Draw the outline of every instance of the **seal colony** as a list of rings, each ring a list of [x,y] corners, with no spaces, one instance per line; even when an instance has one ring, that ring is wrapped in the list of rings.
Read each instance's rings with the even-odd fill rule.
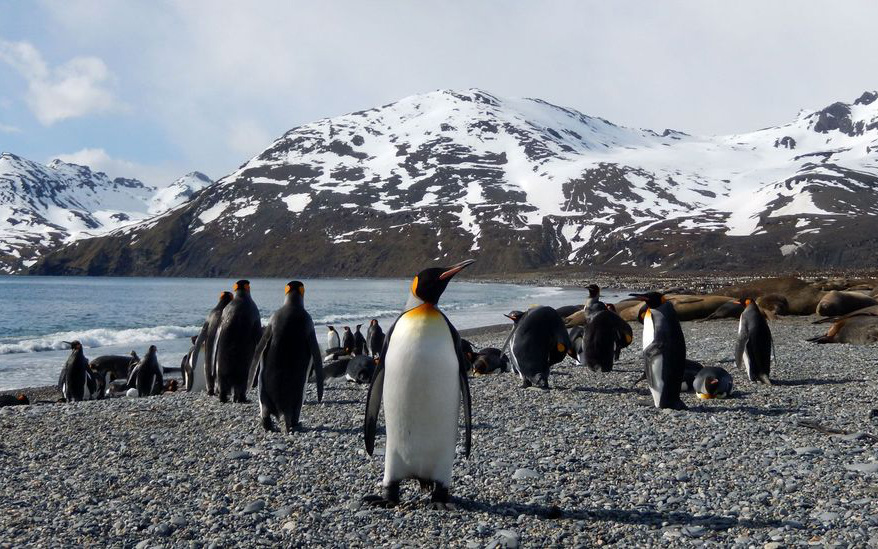
[[[577,366],[571,357],[552,367],[551,391],[525,390],[510,382],[511,374],[473,379],[473,453],[476,463],[454,460],[457,498],[435,497],[436,480],[430,504],[452,500],[456,507],[487,520],[485,528],[466,519],[435,519],[428,513],[423,518],[411,518],[398,525],[392,522],[402,516],[385,510],[364,513],[362,495],[371,493],[383,455],[386,479],[396,477],[387,457],[391,450],[391,430],[384,447],[377,431],[373,448],[378,459],[363,461],[361,431],[352,420],[363,417],[363,390],[343,382],[326,386],[330,397],[320,406],[305,397],[310,425],[294,435],[261,435],[253,427],[260,414],[247,404],[219,404],[218,399],[208,400],[202,392],[164,397],[161,399],[112,400],[87,406],[147,410],[158,404],[174,410],[167,420],[180,422],[181,427],[164,427],[173,437],[150,431],[168,451],[181,443],[185,447],[203,447],[186,432],[207,430],[214,445],[195,461],[206,459],[235,478],[213,480],[208,491],[227,509],[215,516],[196,512],[191,515],[224,517],[234,505],[234,516],[218,521],[237,525],[236,531],[259,528],[251,519],[265,516],[272,526],[262,533],[279,542],[320,543],[336,546],[408,539],[405,534],[418,525],[462,522],[473,525],[461,533],[447,525],[437,527],[442,540],[462,543],[469,538],[487,543],[511,533],[528,544],[575,544],[574,539],[621,543],[682,537],[707,538],[728,544],[738,539],[791,541],[816,533],[831,539],[841,509],[866,487],[847,484],[844,502],[823,500],[833,489],[809,498],[807,507],[786,504],[809,489],[805,484],[812,481],[816,487],[822,479],[855,479],[870,467],[870,452],[874,449],[868,432],[850,438],[861,450],[855,453],[829,454],[833,441],[817,429],[778,422],[780,417],[826,422],[833,429],[869,431],[868,403],[858,402],[845,407],[844,384],[856,385],[867,392],[875,390],[874,376],[852,367],[850,361],[841,365],[832,348],[803,343],[802,331],[823,329],[800,322],[771,325],[779,356],[801,356],[802,345],[813,350],[814,364],[797,360],[794,372],[785,369],[784,362],[771,372],[775,385],[763,386],[749,382],[743,374],[745,394],[727,394],[733,391],[729,372],[712,365],[690,377],[700,399],[690,413],[674,411],[673,384],[664,400],[671,404],[668,414],[656,414],[646,399],[656,385],[648,380],[650,393],[625,388],[632,375],[655,373],[655,356],[642,350],[624,352],[615,368],[601,373]],[[736,514],[723,514],[710,499],[721,495],[700,497],[699,485],[690,481],[703,469],[712,481],[741,490],[746,489],[721,468],[698,456],[706,451],[712,459],[727,460],[750,447],[753,455],[762,456],[763,467],[769,467],[784,481],[779,489],[770,490],[764,507],[758,493],[744,512],[739,505]],[[726,364],[735,361],[735,349],[741,339],[731,322],[689,323],[681,326],[687,352],[683,354],[704,363]],[[97,529],[106,536],[125,539],[149,539],[192,532],[205,543],[219,535],[222,544],[248,544],[234,533],[212,534],[190,518],[181,519],[160,512],[165,522],[125,531],[124,521],[119,528],[110,523]],[[112,447],[112,438],[100,430],[120,418],[103,418],[99,426],[70,417],[71,428],[88,432],[86,451],[97,452],[100,446]],[[374,527],[382,527],[378,538],[357,537],[347,526],[340,531],[319,533],[321,520],[326,525],[338,524],[337,516],[364,519]],[[656,311],[674,309],[668,300],[641,293],[651,319]],[[502,334],[472,341],[478,349],[509,349],[502,343]],[[401,504],[406,513],[420,505],[417,499],[387,498],[385,489],[380,501]],[[684,500],[668,495],[667,482],[691,486]],[[2,520],[13,525],[10,531],[26,540],[26,533],[14,527],[26,518],[12,511]],[[316,509],[317,518],[277,507],[286,498],[304,510]],[[845,511],[845,523],[868,525],[871,515]],[[299,460],[315,458],[323,470],[331,462],[329,478]],[[858,364],[874,363],[874,348],[863,347]],[[292,469],[277,466],[273,455],[296,460]],[[155,459],[139,452],[126,456],[126,463]],[[16,421],[4,413],[4,424],[21,437]],[[223,419],[221,426],[208,420],[204,426],[192,421],[214,415]],[[13,475],[24,474],[1,453],[2,465],[9,465]],[[397,336],[391,328],[385,338],[385,352]],[[651,530],[619,528],[619,524],[649,525]],[[677,358],[660,361],[676,371],[680,368]],[[634,339],[647,339],[637,323],[633,325]],[[800,460],[820,466],[786,469]],[[275,494],[251,501],[245,499],[253,492]],[[203,489],[209,485],[180,475],[179,482],[197,483]],[[10,413],[20,410],[52,410],[52,407],[17,407]],[[679,345],[679,339],[669,337],[671,355]],[[535,337],[556,345],[560,336]],[[453,348],[463,350],[462,338],[457,342],[450,331]],[[364,474],[360,479],[350,473],[351,463],[362,462],[352,469]],[[139,436],[136,428],[126,431],[126,440]],[[279,477],[284,478],[284,491],[274,491]],[[659,331],[654,320],[652,340],[644,348],[655,342]],[[721,396],[735,397],[720,405],[713,399]],[[752,473],[732,468],[746,481]],[[127,484],[124,473],[116,473],[117,483]],[[852,541],[869,539],[857,537],[856,531],[844,538]],[[609,504],[617,510],[608,514],[599,512]],[[31,423],[45,418],[20,415]],[[833,364],[832,370],[821,370],[818,364]],[[533,311],[520,312],[519,323]],[[260,474],[255,482],[256,471],[266,470],[275,474]],[[663,458],[665,452],[674,451],[674,459]],[[778,448],[776,434],[786,437]],[[644,422],[650,429],[646,432],[636,425]],[[659,371],[662,380],[676,380]],[[693,423],[701,440],[690,432]],[[87,410],[74,403],[68,409]],[[182,452],[183,460],[197,454]],[[684,375],[691,360],[683,362]],[[230,489],[231,501],[222,489]],[[211,497],[203,500],[210,509]],[[315,484],[312,474],[323,480]],[[803,441],[798,447],[789,441]]]

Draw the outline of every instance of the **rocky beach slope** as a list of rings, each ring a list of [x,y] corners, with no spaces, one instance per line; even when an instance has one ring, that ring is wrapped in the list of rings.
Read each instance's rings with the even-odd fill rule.
[[[824,332],[826,326],[811,326],[807,318],[786,318],[772,323],[779,360],[773,371],[774,386],[753,385],[731,364],[737,321],[684,322],[689,357],[706,365],[720,364],[735,375],[735,398],[700,402],[690,393],[684,397],[689,411],[655,410],[644,383],[630,388],[642,369],[639,357],[640,326],[635,324],[635,342],[611,374],[594,373],[567,361],[553,369],[550,392],[523,388],[511,373],[473,378],[473,457],[456,461],[452,489],[459,510],[451,512],[428,511],[415,482],[403,483],[403,504],[392,510],[373,509],[360,504],[363,495],[378,493],[384,466],[380,448],[372,459],[365,454],[361,432],[366,388],[337,379],[328,383],[324,403],[318,406],[312,387],[301,417],[306,431],[292,435],[262,432],[256,404],[224,405],[205,395],[178,393],[149,398],[0,408],[0,493],[0,547],[99,545],[113,547],[388,546],[515,547],[574,546],[679,547],[878,546],[878,438],[876,370],[878,346],[812,345],[804,339]],[[476,346],[501,346],[507,332],[494,329],[469,333]],[[376,445],[384,446],[382,429]]]

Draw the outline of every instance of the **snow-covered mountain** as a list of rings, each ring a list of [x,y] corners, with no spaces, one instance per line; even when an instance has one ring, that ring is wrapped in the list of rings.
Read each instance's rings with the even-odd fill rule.
[[[187,175],[165,188],[156,189],[135,179],[111,178],[101,172],[94,172],[87,167],[55,160],[45,166],[9,153],[1,153],[0,158],[0,273],[9,273],[32,265],[41,254],[62,244],[107,233],[115,229],[144,220],[188,201],[195,192],[212,183],[207,177],[197,172]]]
[[[557,264],[670,269],[774,269],[873,266],[878,223],[878,93],[866,92],[851,104],[835,103],[819,111],[803,112],[790,124],[738,135],[702,137],[671,130],[659,132],[624,127],[537,99],[501,99],[481,90],[430,92],[376,108],[296,127],[189,204],[150,222],[65,249],[38,265],[36,272],[134,274],[125,267],[136,258],[140,274],[386,275],[412,273],[427,262],[478,256],[481,271],[521,270]]]

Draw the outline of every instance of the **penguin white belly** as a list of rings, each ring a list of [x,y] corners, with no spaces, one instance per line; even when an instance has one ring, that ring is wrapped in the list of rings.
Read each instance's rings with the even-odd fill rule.
[[[433,308],[421,307],[403,315],[397,322],[386,354],[383,395],[387,439],[386,443],[384,484],[408,478],[414,478],[450,484],[457,437],[460,400],[459,364],[448,325],[440,313]]]
[[[656,407],[659,407],[661,393],[663,389],[662,372],[662,358],[659,354],[648,364],[651,371],[652,378],[656,380],[656,387],[650,379],[646,379]],[[643,320],[643,334],[642,345],[643,351],[653,343],[655,336],[655,330],[651,312],[648,308]]]
[[[204,368],[192,363],[192,353],[189,354],[189,363],[192,369],[193,380],[192,385],[191,392],[200,392],[206,390],[206,376]],[[206,361],[206,350],[202,349],[202,356],[204,356]]]

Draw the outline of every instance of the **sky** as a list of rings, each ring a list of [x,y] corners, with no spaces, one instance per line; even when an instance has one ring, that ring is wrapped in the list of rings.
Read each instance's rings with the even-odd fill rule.
[[[342,1],[60,0],[0,0],[0,149],[42,162],[57,158],[91,166],[114,177],[137,177],[160,187],[195,169],[217,179],[231,172],[291,128],[315,120],[381,105],[408,96],[440,89],[480,88],[505,97],[536,97],[620,124],[657,130],[672,128],[695,134],[732,134],[790,122],[801,109],[817,110],[836,101],[851,102],[864,91],[878,89],[878,59],[874,30],[878,7],[874,0],[823,2],[773,0],[607,1]]]

